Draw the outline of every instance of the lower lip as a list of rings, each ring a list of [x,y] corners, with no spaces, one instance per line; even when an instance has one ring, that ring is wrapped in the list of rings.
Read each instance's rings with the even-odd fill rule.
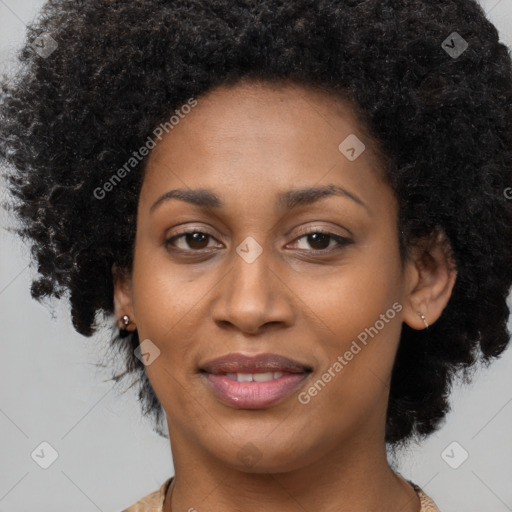
[[[238,409],[257,409],[267,407],[290,395],[293,391],[297,389],[302,382],[308,375],[308,373],[285,373],[282,377],[264,382],[238,382],[224,375],[216,375],[208,373],[202,373],[207,383],[220,399],[225,404]]]

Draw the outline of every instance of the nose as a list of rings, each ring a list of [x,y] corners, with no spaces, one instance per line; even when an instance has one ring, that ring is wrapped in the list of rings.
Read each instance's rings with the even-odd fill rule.
[[[272,325],[281,328],[292,325],[294,321],[294,312],[291,298],[293,294],[286,284],[285,269],[279,270],[279,264],[272,265],[270,261],[270,254],[264,250],[254,261],[247,260],[238,254],[234,255],[233,265],[217,288],[218,295],[213,302],[210,310],[214,322],[221,328],[237,329],[249,334],[256,334]]]

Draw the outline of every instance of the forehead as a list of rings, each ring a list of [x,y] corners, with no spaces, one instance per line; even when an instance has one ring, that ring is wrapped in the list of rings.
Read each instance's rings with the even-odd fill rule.
[[[286,82],[275,83],[243,81],[233,85],[221,85],[198,98],[197,105],[188,113],[182,116],[178,123],[159,141],[150,158],[154,158],[171,146],[177,146],[186,138],[194,137],[196,146],[206,141],[211,144],[244,139],[256,142],[261,141],[268,145],[278,145],[288,138],[296,137],[301,134],[314,142],[319,137],[325,138],[329,133],[336,138],[348,133],[356,132],[368,139],[365,128],[357,119],[349,102],[336,94],[301,84]]]
[[[380,174],[378,158],[373,153],[372,144],[349,104],[333,94],[293,83],[278,84],[248,82],[219,87],[197,99],[197,105],[182,116],[177,124],[157,142],[148,159],[143,190],[151,196],[171,188],[198,187],[268,196],[271,191],[289,189],[291,184],[299,186],[340,182],[354,188],[371,187],[369,174],[374,174],[373,181],[377,181]],[[349,137],[354,137],[366,147],[357,159],[350,162],[340,149],[340,145]]]

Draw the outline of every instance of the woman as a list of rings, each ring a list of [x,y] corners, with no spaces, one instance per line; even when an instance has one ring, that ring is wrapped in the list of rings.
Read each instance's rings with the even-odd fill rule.
[[[512,78],[510,56],[476,1],[284,1],[158,0],[146,1],[48,1],[38,22],[30,28],[18,80],[3,86],[0,155],[12,167],[7,176],[22,235],[31,241],[40,276],[31,286],[34,298],[69,296],[75,330],[88,337],[102,327],[98,312],[120,330],[111,338],[127,368],[116,380],[131,376],[139,385],[143,413],[154,416],[156,430],[163,435],[162,420],[167,422],[176,475],[126,511],[217,510],[369,510],[413,512],[439,510],[420,488],[391,469],[385,451],[435,433],[449,409],[448,390],[456,374],[499,356],[509,344],[507,295],[512,282],[511,249]]]

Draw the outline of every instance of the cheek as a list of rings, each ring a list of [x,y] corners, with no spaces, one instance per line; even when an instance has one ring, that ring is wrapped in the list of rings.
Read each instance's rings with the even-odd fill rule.
[[[290,286],[305,305],[304,314],[310,311],[307,316],[312,319],[316,318],[322,321],[322,330],[330,333],[326,341],[331,349],[342,350],[346,344],[370,327],[391,309],[389,317],[395,318],[397,311],[392,309],[393,304],[401,300],[401,272],[398,254],[394,254],[393,247],[383,241],[368,246],[348,258],[343,264],[333,269],[329,274],[321,273],[307,277],[303,274],[295,274],[294,281]],[[382,331],[389,331],[390,321]],[[393,334],[397,334],[396,328]]]
[[[343,410],[370,411],[384,401],[401,332],[401,269],[398,253],[394,254],[394,248],[383,241],[380,246],[376,244],[362,252],[359,257],[337,271],[331,278],[323,281],[312,290],[300,290],[314,314],[321,319],[324,332],[329,333],[321,339],[322,365],[317,376],[327,385],[320,384],[310,391],[317,397],[311,400],[313,408],[319,407],[336,414],[332,403],[343,404]]]
[[[187,327],[188,317],[193,316],[195,307],[200,304],[203,293],[195,286],[190,286],[191,277],[178,267],[171,265],[162,248],[141,243],[136,249],[133,272],[133,299],[134,311],[140,335],[153,339],[158,344],[164,344],[168,338],[173,339],[173,331],[182,330]],[[177,342],[179,338],[174,337]]]
[[[133,278],[134,309],[140,341],[149,340],[158,348],[159,354],[145,369],[153,389],[169,418],[174,418],[175,411],[200,425],[202,412],[197,410],[197,402],[193,398],[194,390],[189,388],[192,378],[197,378],[193,371],[195,361],[194,356],[197,350],[194,345],[197,336],[191,336],[198,328],[197,313],[202,304],[201,300],[205,288],[187,285],[183,277],[176,271],[170,271],[170,265],[160,257],[158,262],[154,251],[146,254],[141,249],[134,263]]]
[[[159,250],[139,248],[136,254],[133,270],[133,305],[140,342],[148,340],[157,347],[159,355],[150,365],[146,366],[146,372],[155,392],[166,411],[173,410],[173,407],[187,407],[190,400],[186,401],[186,392],[183,388],[193,375],[191,373],[195,363],[194,356],[197,351],[194,345],[197,341],[198,313],[203,304],[205,287],[191,286],[190,277],[185,277],[169,264]]]

